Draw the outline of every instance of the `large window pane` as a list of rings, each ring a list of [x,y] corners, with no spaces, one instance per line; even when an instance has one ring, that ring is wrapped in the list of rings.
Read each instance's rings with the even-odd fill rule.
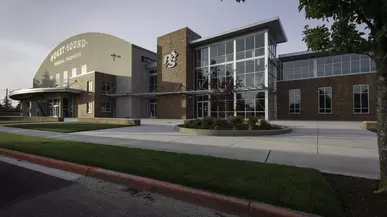
[[[331,57],[325,57],[325,64],[332,64],[333,60],[333,58]]]
[[[300,79],[302,75],[301,74],[301,68],[295,68],[295,72],[294,70],[295,75],[295,79]]]
[[[325,76],[331,76],[333,73],[333,66],[331,65],[325,65]]]
[[[259,58],[261,59],[256,59],[255,62],[255,71],[264,71],[265,69],[264,58]]]
[[[246,82],[245,84],[245,75],[244,74],[241,74],[237,75],[237,84],[238,82],[241,86],[245,86]]]
[[[218,56],[226,55],[225,54],[225,43],[222,43],[218,44]]]
[[[244,74],[245,72],[245,62],[237,62],[236,65],[236,72],[237,76],[239,74]]]
[[[250,61],[246,61],[246,73],[254,72],[254,60],[248,60]]]
[[[349,74],[350,72],[350,67],[351,63],[349,62],[343,62],[342,65],[342,74]]]
[[[301,74],[302,78],[308,78],[309,76],[309,68],[307,67],[302,67],[301,70]]]
[[[318,112],[321,114],[330,114],[332,111],[332,88],[330,87],[322,87],[318,88],[318,93],[319,105]]]
[[[362,85],[354,85],[353,88],[353,112],[356,114],[368,114],[369,110],[369,97],[368,93],[369,89],[369,86],[365,84]]]
[[[233,41],[229,41],[227,42],[226,43],[226,60],[227,62],[232,61],[233,61],[234,46],[234,42]]]
[[[234,42],[232,41],[227,41],[226,44],[226,54],[233,54],[234,50]]]
[[[264,35],[262,32],[261,34],[255,35],[255,48],[259,48],[264,47]]]
[[[334,63],[333,66],[333,75],[341,75],[341,63],[340,62],[338,63]]]
[[[250,50],[254,49],[254,36],[250,36],[246,38],[246,50]]]
[[[362,60],[360,64],[361,64],[361,72],[368,72],[372,71],[370,69],[370,60],[368,59],[366,60]]]
[[[256,72],[255,75],[255,86],[262,86],[264,83],[264,73],[262,72]]]
[[[360,61],[354,61],[356,62],[351,62],[351,73],[359,73],[360,71]]]
[[[254,73],[248,73],[250,74],[246,74],[246,87],[254,86]]]
[[[354,61],[359,61],[360,59],[360,55],[356,54],[351,54],[351,59],[352,63]]]
[[[211,46],[210,49],[210,58],[211,58],[210,62],[211,60],[210,64],[216,64],[217,62],[217,58],[218,54],[217,50],[217,46]]]
[[[242,39],[237,39],[236,42],[236,52],[246,51],[245,50],[245,42],[244,38],[240,38]]]
[[[301,110],[301,100],[300,89],[293,89],[289,90],[289,113],[292,114],[300,114]]]
[[[325,74],[325,69],[324,65],[318,65],[317,68],[317,76],[320,77],[324,76]]]

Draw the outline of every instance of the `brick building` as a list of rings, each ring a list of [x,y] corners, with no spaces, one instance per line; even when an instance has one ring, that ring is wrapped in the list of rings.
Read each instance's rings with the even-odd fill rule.
[[[161,36],[157,38],[157,54],[113,36],[99,33],[87,33],[74,36],[59,44],[46,58],[34,77],[33,88],[11,91],[10,98],[23,101],[23,115],[67,117],[167,118],[188,119],[209,116],[224,118],[235,115],[247,117],[255,116],[271,120],[280,119],[315,120],[376,120],[376,111],[375,64],[367,55],[347,54],[332,56],[322,53],[303,52],[278,55],[276,51],[277,44],[284,43],[288,40],[278,17],[204,38],[187,27]]]

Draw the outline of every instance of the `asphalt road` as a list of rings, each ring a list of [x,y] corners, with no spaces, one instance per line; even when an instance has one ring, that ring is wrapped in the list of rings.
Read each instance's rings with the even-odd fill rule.
[[[88,178],[80,178],[73,181],[69,181],[51,176],[35,171],[0,161],[0,217],[23,217],[27,216],[32,217],[69,217],[93,216],[104,217],[124,216],[135,217],[163,217],[186,216],[221,217],[232,216],[217,211],[196,206],[179,201],[146,192],[140,192],[126,187]]]

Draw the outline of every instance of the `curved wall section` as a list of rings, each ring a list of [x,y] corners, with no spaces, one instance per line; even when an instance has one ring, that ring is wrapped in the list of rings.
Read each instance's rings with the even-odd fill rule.
[[[67,86],[69,83],[68,79],[89,72],[96,71],[117,76],[117,93],[129,89],[131,85],[130,80],[132,76],[132,44],[115,36],[101,33],[83,33],[69,38],[61,43],[50,52],[38,70],[34,78],[33,88],[44,87],[48,87]]]

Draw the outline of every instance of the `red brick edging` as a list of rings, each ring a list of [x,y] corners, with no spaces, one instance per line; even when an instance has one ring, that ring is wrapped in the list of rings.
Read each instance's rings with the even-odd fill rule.
[[[0,155],[7,156],[53,168],[75,173],[90,177],[121,184],[132,187],[139,190],[143,190],[159,194],[179,200],[228,213],[244,216],[258,217],[295,217],[316,216],[313,215],[263,203],[253,202],[233,197],[213,193],[184,186],[132,175],[94,167],[72,163],[45,157],[0,148]]]

